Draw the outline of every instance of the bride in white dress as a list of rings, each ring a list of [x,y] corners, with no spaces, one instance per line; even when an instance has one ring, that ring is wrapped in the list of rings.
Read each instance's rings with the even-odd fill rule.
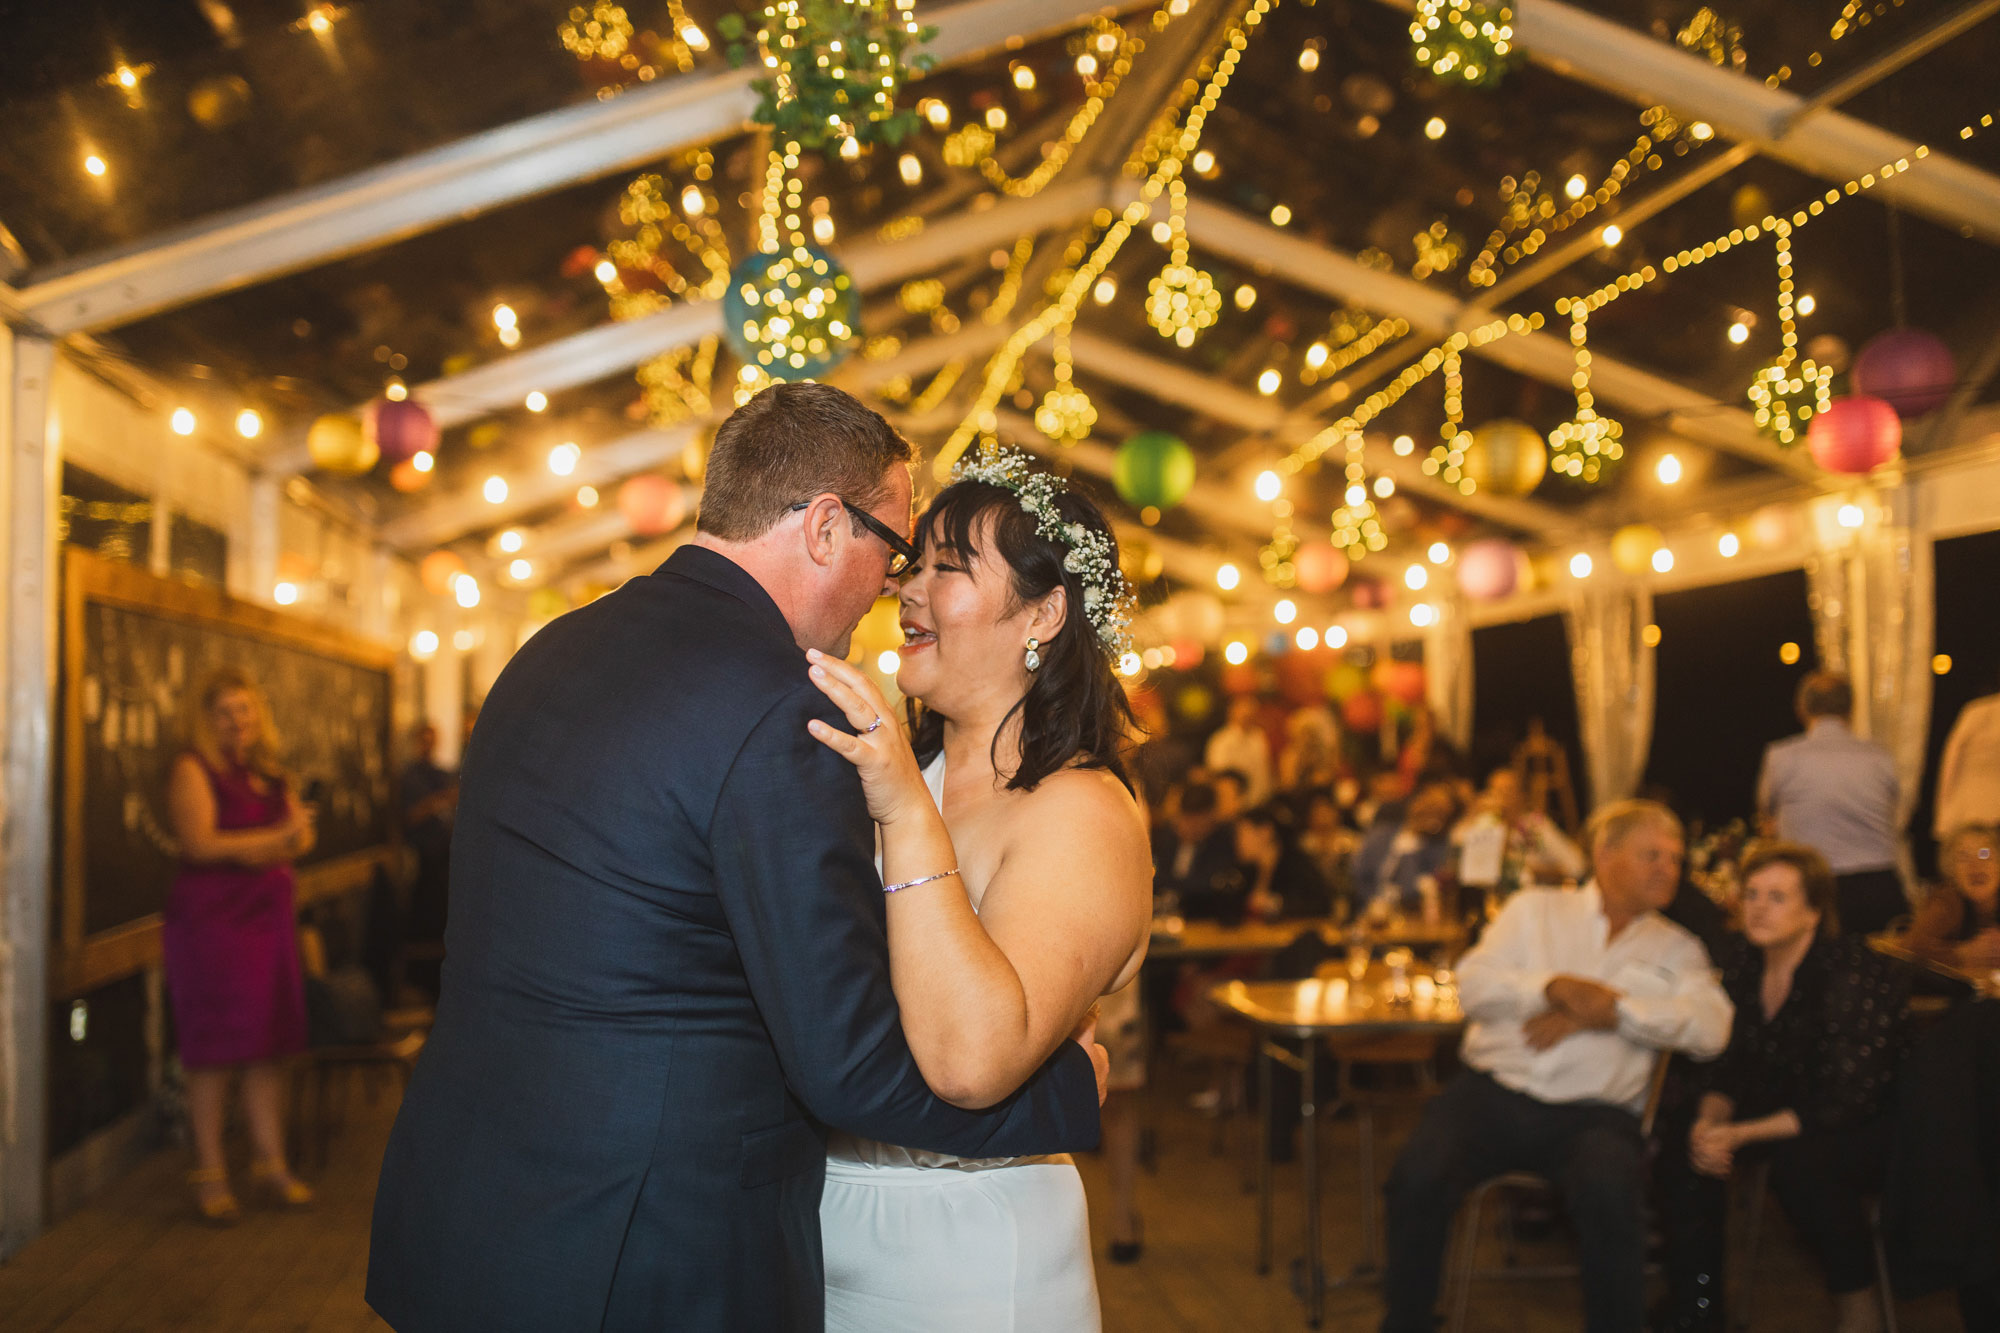
[[[922,556],[900,593],[905,645],[897,683],[913,701],[913,745],[893,723],[880,692],[855,668],[811,653],[814,678],[860,735],[812,724],[814,735],[858,766],[880,832],[893,982],[910,1048],[933,1091],[958,1105],[981,1108],[1005,1099],[1089,1019],[1095,1000],[1136,977],[1149,935],[1151,865],[1145,826],[1117,755],[1131,717],[1112,667],[1122,649],[1126,594],[1107,522],[1094,504],[1013,454],[964,468],[918,522]],[[836,1135],[831,1147],[822,1206],[828,1333],[1068,1333],[1100,1327],[1083,1189],[1069,1156],[969,1161]]]

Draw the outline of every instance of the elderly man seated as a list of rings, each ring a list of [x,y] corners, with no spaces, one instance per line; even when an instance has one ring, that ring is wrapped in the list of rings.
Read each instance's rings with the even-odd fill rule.
[[[1677,1049],[1705,1061],[1720,1053],[1729,1039],[1733,1009],[1697,939],[1659,914],[1677,888],[1684,847],[1683,827],[1670,810],[1655,803],[1629,800],[1599,813],[1592,842],[1595,877],[1580,890],[1526,890],[1515,895],[1459,966],[1461,998],[1469,1022],[1461,1055],[1466,1068],[1428,1107],[1387,1183],[1386,1333],[1432,1329],[1441,1264],[1454,1214],[1464,1195],[1481,1181],[1511,1170],[1535,1171],[1560,1187],[1580,1241],[1587,1328],[1595,1333],[1630,1333],[1643,1327],[1643,1148],[1639,1118],[1657,1052]]]

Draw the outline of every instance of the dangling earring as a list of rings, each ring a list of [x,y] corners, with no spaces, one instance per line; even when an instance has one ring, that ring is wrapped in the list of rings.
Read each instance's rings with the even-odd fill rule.
[[[1027,641],[1024,662],[1027,670],[1031,673],[1036,672],[1040,667],[1042,660],[1038,650],[1040,641],[1034,637],[1030,637]]]

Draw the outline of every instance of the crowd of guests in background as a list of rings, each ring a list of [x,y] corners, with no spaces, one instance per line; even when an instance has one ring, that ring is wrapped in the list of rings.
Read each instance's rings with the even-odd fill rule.
[[[1905,1294],[1956,1286],[1968,1329],[2000,1327],[2000,1005],[1870,947],[1867,936],[1893,930],[1907,955],[1981,978],[2000,967],[2000,695],[1968,707],[1951,735],[1937,793],[1940,874],[1934,884],[1913,883],[1901,833],[1909,813],[1892,756],[1854,731],[1852,686],[1841,675],[1814,672],[1797,692],[1801,734],[1770,746],[1758,778],[1758,838],[1686,873],[1687,831],[1661,801],[1616,802],[1580,830],[1561,750],[1540,729],[1479,784],[1421,707],[1396,733],[1345,738],[1325,707],[1279,712],[1243,695],[1200,749],[1168,731],[1152,701],[1140,700],[1152,733],[1136,759],[1155,817],[1156,900],[1161,914],[1229,923],[1324,917],[1365,926],[1395,917],[1464,923],[1472,946],[1457,963],[1467,1027],[1456,1076],[1431,1103],[1389,1182],[1385,1330],[1431,1328],[1445,1243],[1461,1198],[1482,1181],[1508,1170],[1531,1170],[1556,1186],[1577,1232],[1589,1329],[1639,1329],[1650,1227],[1667,1275],[1667,1296],[1651,1327],[1724,1329],[1724,1211],[1732,1187],[1773,1194],[1820,1267],[1842,1331],[1880,1328],[1878,1238]],[[1165,1024],[1196,1023],[1206,986],[1255,962],[1185,963]],[[1938,994],[1912,1020],[1911,988]]]

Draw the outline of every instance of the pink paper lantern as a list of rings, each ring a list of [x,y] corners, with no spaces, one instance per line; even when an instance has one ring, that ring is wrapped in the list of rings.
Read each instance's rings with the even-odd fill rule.
[[[1519,584],[1521,555],[1512,543],[1498,539],[1486,539],[1468,544],[1460,553],[1457,569],[1459,586],[1466,596],[1476,601],[1497,600],[1513,593]]]
[[[1311,594],[1324,594],[1338,589],[1346,580],[1350,571],[1350,563],[1347,557],[1329,542],[1316,541],[1303,544],[1296,551],[1293,558],[1296,585],[1301,591]]]
[[[1808,448],[1815,462],[1828,471],[1846,474],[1865,474],[1894,458],[1900,450],[1902,427],[1896,409],[1880,398],[1857,395],[1834,400],[1828,408],[1812,417],[1808,435]]]
[[[685,504],[680,488],[672,481],[656,474],[647,474],[630,478],[620,489],[617,502],[619,511],[636,533],[642,536],[653,536],[665,533],[679,526],[685,514]]]
[[[1388,587],[1382,580],[1370,577],[1355,579],[1351,589],[1351,595],[1354,606],[1365,610],[1379,610],[1387,606],[1389,599]]]
[[[1941,339],[1926,330],[1903,328],[1880,333],[1864,346],[1853,364],[1854,393],[1882,399],[1904,418],[1921,416],[1945,404],[1957,379],[1954,356]]]
[[[363,411],[363,436],[376,445],[382,458],[392,463],[402,462],[421,452],[435,452],[439,441],[438,426],[426,408],[411,399],[397,401],[384,398],[371,401]]]

